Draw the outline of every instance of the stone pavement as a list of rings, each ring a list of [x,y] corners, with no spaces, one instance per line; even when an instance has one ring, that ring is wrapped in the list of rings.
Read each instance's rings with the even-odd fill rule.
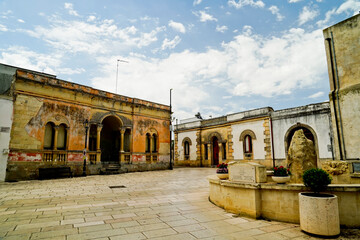
[[[214,205],[208,201],[208,183],[205,176],[214,174],[215,169],[207,168],[177,168],[172,171],[159,171],[100,176],[92,176],[67,179],[36,181],[26,181],[14,183],[0,183],[0,239],[57,239],[62,240],[85,239],[106,239],[110,240],[125,239],[169,239],[173,240],[210,239],[220,240],[225,239],[314,239],[299,230],[299,225],[261,220],[256,220],[235,216]]]

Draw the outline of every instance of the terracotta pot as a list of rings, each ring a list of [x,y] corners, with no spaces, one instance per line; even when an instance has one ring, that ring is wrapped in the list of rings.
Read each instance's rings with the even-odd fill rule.
[[[324,236],[335,236],[340,234],[340,225],[339,218],[338,201],[337,196],[332,194],[326,194],[304,193],[299,193],[299,204],[300,226],[301,230],[313,234]]]
[[[227,173],[217,173],[217,177],[222,180],[227,179],[229,178],[229,174]]]
[[[283,184],[289,181],[290,181],[290,176],[272,176],[273,181],[280,184]]]

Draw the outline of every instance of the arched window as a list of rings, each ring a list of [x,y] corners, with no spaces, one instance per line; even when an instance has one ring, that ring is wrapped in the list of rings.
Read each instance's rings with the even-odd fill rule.
[[[190,145],[188,141],[185,141],[184,144],[184,154],[185,160],[188,160],[189,159],[190,151]]]
[[[50,122],[48,122],[45,126],[44,144],[44,149],[53,149],[54,147],[54,138],[55,132],[54,125],[55,127],[54,123]]]
[[[243,141],[244,147],[244,153],[247,154],[251,153],[253,152],[252,147],[252,139],[250,135],[246,135],[244,138],[244,143]]]
[[[61,124],[58,129],[57,142],[57,149],[60,150],[64,150],[66,149],[66,145],[67,133],[66,126],[65,124]]]
[[[146,134],[145,148],[145,152],[149,153],[151,148],[151,137],[149,133]]]
[[[153,134],[153,138],[152,136],[153,140],[153,147],[152,152],[157,152],[157,138],[156,134]]]

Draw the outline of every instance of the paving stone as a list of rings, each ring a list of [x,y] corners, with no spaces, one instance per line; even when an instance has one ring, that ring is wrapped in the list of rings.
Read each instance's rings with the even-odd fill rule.
[[[141,233],[132,233],[134,234],[129,234],[117,236],[110,237],[110,240],[139,240],[148,239]]]

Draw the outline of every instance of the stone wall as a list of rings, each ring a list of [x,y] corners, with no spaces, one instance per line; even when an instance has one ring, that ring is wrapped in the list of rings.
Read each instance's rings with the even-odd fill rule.
[[[334,134],[336,159],[341,160],[359,160],[360,156],[360,137],[360,119],[359,115],[360,109],[360,71],[360,44],[359,40],[360,36],[360,13],[350,18],[323,30],[324,40],[326,50],[330,87],[330,103],[332,115],[332,126]]]

